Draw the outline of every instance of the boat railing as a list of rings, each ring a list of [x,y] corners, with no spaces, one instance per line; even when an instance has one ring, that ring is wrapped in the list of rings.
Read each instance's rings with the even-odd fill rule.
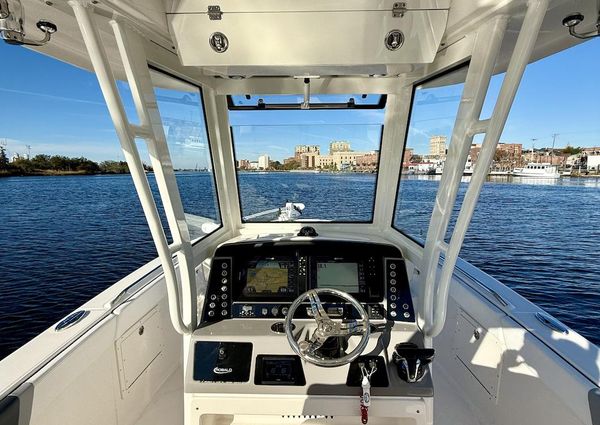
[[[491,21],[477,32],[470,63],[443,173],[440,182],[428,230],[423,257],[421,284],[424,288],[421,308],[425,322],[424,332],[428,340],[442,332],[446,318],[449,290],[457,259],[484,182],[494,158],[499,140],[520,82],[534,46],[548,6],[548,0],[530,1],[516,42],[490,119],[483,121],[479,119],[494,70],[494,66],[507,28],[508,16],[500,16]],[[485,133],[480,154],[463,201],[449,244],[445,250],[445,260],[438,280],[438,266],[449,222],[453,212],[463,172],[474,134]]]
[[[73,10],[115,128],[148,224],[162,265],[166,283],[171,321],[176,331],[182,334],[190,333],[197,325],[196,288],[193,253],[190,234],[177,185],[163,127],[158,109],[146,56],[141,36],[113,18],[110,22],[113,29],[139,120],[140,125],[130,124],[121,96],[118,90],[110,63],[88,3],[71,0],[69,4]],[[168,243],[135,140],[140,138],[146,142],[173,243]],[[177,255],[180,271],[180,282],[171,255]]]

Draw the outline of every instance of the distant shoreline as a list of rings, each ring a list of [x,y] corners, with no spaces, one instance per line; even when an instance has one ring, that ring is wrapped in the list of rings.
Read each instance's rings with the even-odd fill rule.
[[[29,172],[24,172],[21,170],[12,170],[8,171],[2,170],[0,173],[0,178],[5,177],[15,177],[58,176],[80,176],[103,175],[116,175],[131,174],[127,172],[98,172],[76,171],[65,171],[43,170],[37,170]]]

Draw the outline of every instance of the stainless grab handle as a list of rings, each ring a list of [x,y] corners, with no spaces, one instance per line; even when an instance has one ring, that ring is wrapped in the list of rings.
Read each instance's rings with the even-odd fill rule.
[[[564,334],[568,334],[569,332],[568,328],[556,319],[546,313],[541,312],[537,312],[535,315],[538,320],[543,324],[553,330]]]

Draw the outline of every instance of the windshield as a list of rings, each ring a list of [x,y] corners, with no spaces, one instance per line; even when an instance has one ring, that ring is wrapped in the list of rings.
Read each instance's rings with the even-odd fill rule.
[[[230,121],[235,155],[242,217],[244,222],[301,221],[372,222],[385,106],[380,96],[366,95],[320,96],[320,101],[333,105],[342,105],[352,98],[359,99],[381,107],[365,109],[357,108],[324,108],[304,110],[296,109],[230,109]],[[290,99],[299,100],[299,96],[251,96],[255,103],[261,98],[266,105],[290,104]],[[241,97],[231,96],[237,100]]]

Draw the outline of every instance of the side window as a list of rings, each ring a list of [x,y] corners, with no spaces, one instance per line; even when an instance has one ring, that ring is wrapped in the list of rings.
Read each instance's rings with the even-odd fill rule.
[[[221,221],[206,124],[200,88],[160,72],[151,70],[151,74],[154,85],[157,102],[180,192],[185,213],[192,239],[204,237],[220,227]]]
[[[401,176],[397,196],[393,226],[408,236],[422,243],[425,239],[433,207],[462,93],[468,66],[464,66],[429,80],[415,87],[413,95],[411,115],[402,162]]]

